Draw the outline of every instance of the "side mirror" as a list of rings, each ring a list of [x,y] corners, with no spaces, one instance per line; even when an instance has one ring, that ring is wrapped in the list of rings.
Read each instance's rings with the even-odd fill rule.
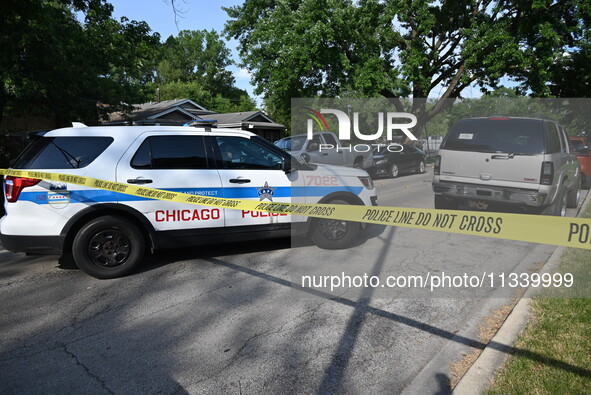
[[[291,161],[289,160],[283,159],[282,166],[282,171],[284,171],[286,173],[290,173],[292,169],[291,166]]]
[[[306,153],[302,153],[300,156],[304,163],[307,164],[309,163],[311,159],[310,155]]]
[[[319,144],[315,142],[310,142],[306,150],[308,152],[319,151]]]

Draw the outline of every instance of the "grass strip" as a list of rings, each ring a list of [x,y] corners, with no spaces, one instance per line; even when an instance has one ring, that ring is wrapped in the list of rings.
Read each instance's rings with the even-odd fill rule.
[[[491,395],[502,394],[591,394],[591,250],[569,248],[562,256],[557,273],[572,273],[576,285],[570,289],[562,289],[543,292],[531,301],[532,310],[529,323],[518,339],[514,347],[516,351],[499,371],[487,393]],[[582,217],[591,218],[591,205],[588,205]]]

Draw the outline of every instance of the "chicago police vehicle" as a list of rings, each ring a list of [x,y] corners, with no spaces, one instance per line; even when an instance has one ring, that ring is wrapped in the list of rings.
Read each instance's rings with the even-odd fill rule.
[[[174,126],[116,126],[88,127],[81,125],[50,131],[37,138],[11,166],[16,169],[40,169],[44,171],[82,176],[204,196],[255,200],[259,201],[377,205],[376,192],[368,174],[362,170],[335,166],[300,164],[284,151],[254,134],[244,131]],[[0,221],[0,236],[3,246],[10,251],[33,253],[71,253],[80,269],[96,278],[112,278],[126,275],[138,265],[147,250],[261,238],[289,236],[292,230],[308,235],[321,248],[336,249],[349,247],[362,231],[360,223],[323,219],[185,204],[134,196],[71,184],[7,176],[4,184],[6,215]]]

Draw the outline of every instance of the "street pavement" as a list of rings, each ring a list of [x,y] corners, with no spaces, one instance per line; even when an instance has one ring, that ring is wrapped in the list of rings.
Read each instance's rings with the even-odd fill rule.
[[[405,390],[415,393],[448,393],[451,374],[449,363],[459,361],[472,347],[484,348],[478,337],[478,327],[491,311],[509,302],[516,292],[497,289],[478,290],[464,289],[428,293],[402,289],[368,288],[331,290],[298,288],[303,274],[366,272],[383,278],[391,274],[466,273],[526,271],[539,266],[553,250],[552,246],[402,228],[371,227],[367,230],[368,238],[349,250],[326,251],[300,240],[283,239],[159,252],[148,258],[139,272],[116,280],[97,280],[82,273],[66,258],[16,254],[0,250],[0,393],[46,394],[51,393],[181,394],[224,393],[247,394],[272,393],[399,393]],[[381,205],[433,208],[430,173],[376,181]]]

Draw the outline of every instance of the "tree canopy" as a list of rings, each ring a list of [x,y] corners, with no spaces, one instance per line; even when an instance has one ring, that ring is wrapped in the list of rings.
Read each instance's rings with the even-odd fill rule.
[[[232,73],[228,68],[232,63],[230,51],[221,37],[215,31],[199,30],[183,30],[176,36],[170,36],[163,45],[162,52],[162,58],[156,69],[156,81],[160,89],[160,98],[164,100],[186,97],[198,102],[207,108],[219,112],[247,111],[255,109],[255,104],[246,91],[235,87],[235,79]]]
[[[288,116],[291,97],[388,97],[400,112],[404,110],[401,98],[418,98],[437,97],[442,99],[428,107],[425,100],[413,101],[412,110],[420,119],[427,120],[440,113],[451,99],[461,97],[463,90],[474,83],[484,91],[496,89],[504,77],[514,77],[522,92],[530,91],[539,96],[551,96],[552,69],[561,53],[576,45],[585,34],[591,6],[584,0],[568,0],[557,2],[549,0],[357,0],[246,0],[242,5],[225,8],[230,18],[225,27],[225,35],[239,40],[242,64],[252,72],[257,94],[263,94],[267,105],[275,112]]]
[[[0,93],[0,117],[7,112],[11,114],[36,113],[55,116],[58,125],[74,119],[95,123],[101,109],[112,111],[125,107],[125,103],[133,103],[143,98],[142,86],[152,78],[155,55],[159,45],[159,34],[151,32],[148,23],[124,20],[118,21],[112,18],[112,6],[103,0],[42,1],[38,0],[10,0],[3,5],[3,22],[1,30],[0,75],[4,84]],[[74,12],[83,12],[84,21],[79,21]]]
[[[0,7],[3,19],[0,29],[0,77],[2,81],[0,92],[0,122],[4,115],[21,116],[39,115],[54,119],[57,125],[65,125],[74,120],[94,124],[111,112],[131,109],[131,104],[157,100],[157,87],[162,99],[188,97],[215,111],[242,111],[254,109],[255,104],[245,91],[234,86],[235,80],[228,67],[232,62],[229,49],[216,31],[183,31],[161,43],[159,34],[152,31],[145,21],[132,21],[124,17],[117,21],[112,15],[114,7],[105,0],[5,0]]]

